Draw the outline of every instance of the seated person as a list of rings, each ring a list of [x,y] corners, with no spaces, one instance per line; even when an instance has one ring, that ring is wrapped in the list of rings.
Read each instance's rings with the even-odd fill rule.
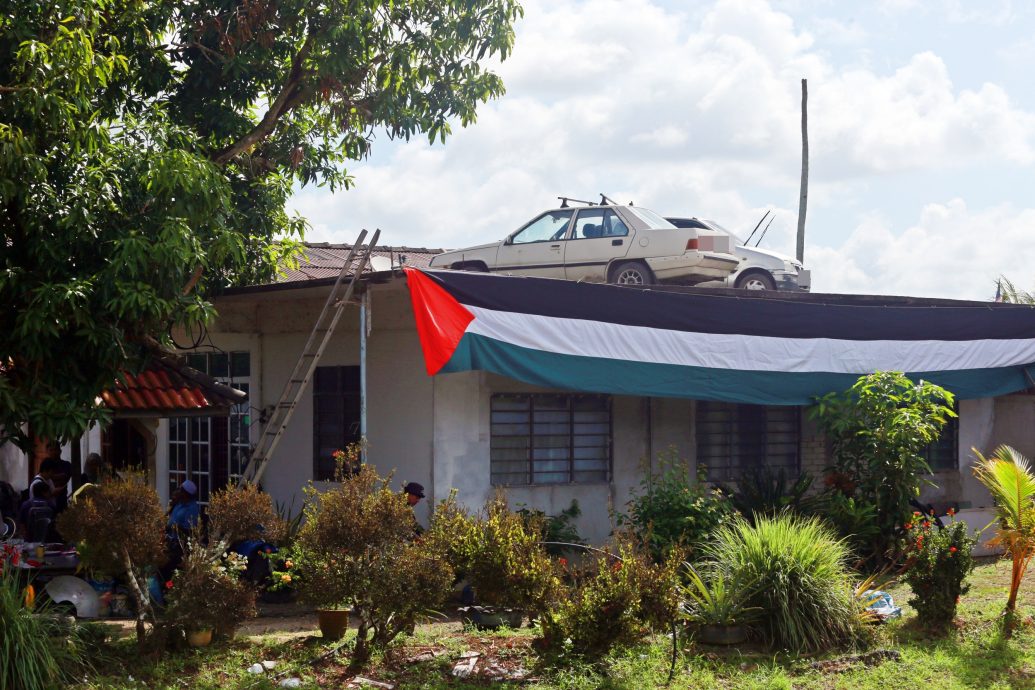
[[[200,518],[200,507],[196,499],[197,487],[195,483],[186,479],[172,496],[167,525],[167,531],[174,530],[182,534],[189,534],[198,523]]]
[[[36,521],[42,519],[53,520],[54,513],[52,499],[52,491],[47,484],[42,484],[35,487],[31,497],[24,501],[19,508],[18,519],[22,534],[27,541],[44,541],[47,537],[46,533],[42,534],[35,534]],[[48,522],[48,532],[50,526]]]

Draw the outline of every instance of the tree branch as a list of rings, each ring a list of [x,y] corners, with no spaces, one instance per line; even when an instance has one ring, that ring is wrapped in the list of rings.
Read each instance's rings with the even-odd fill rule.
[[[315,41],[314,34],[310,33],[292,61],[292,65],[285,83],[277,97],[270,106],[262,120],[249,132],[236,142],[215,154],[212,159],[217,165],[224,165],[242,153],[250,149],[270,135],[284,115],[311,95],[311,89],[301,89],[301,80],[304,74],[303,65],[310,52]]]

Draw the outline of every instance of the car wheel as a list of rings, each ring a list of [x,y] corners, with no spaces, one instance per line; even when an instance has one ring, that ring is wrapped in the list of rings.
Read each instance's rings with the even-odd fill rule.
[[[613,270],[611,282],[615,284],[634,285],[649,285],[653,283],[653,277],[649,269],[642,264],[635,262],[626,262],[618,266]]]
[[[776,290],[775,282],[771,276],[765,273],[755,271],[745,274],[738,278],[735,287],[750,290]]]

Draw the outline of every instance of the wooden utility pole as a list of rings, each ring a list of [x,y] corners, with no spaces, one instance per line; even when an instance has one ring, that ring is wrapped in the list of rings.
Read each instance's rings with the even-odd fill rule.
[[[796,257],[799,262],[804,262],[804,242],[806,213],[808,189],[808,178],[809,166],[807,120],[807,81],[804,77],[801,81],[802,94],[801,113],[802,152],[802,160],[799,207],[797,228]]]

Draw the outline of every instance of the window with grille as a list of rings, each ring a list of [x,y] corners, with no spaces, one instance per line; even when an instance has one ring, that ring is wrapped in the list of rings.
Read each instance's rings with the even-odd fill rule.
[[[492,485],[591,483],[610,481],[612,427],[610,398],[606,396],[538,394],[498,394],[491,397],[490,471]]]
[[[793,406],[766,406],[706,401],[698,401],[696,407],[696,429],[697,463],[706,467],[708,482],[736,482],[746,474],[765,466],[776,471],[782,469],[790,476],[797,475],[800,465],[801,409]]]
[[[250,398],[231,407],[229,417],[182,417],[169,419],[168,464],[169,491],[175,490],[184,480],[189,479],[197,483],[199,503],[207,503],[211,492],[221,488],[240,478],[241,471],[250,454]],[[250,393],[250,355],[248,351],[194,353],[187,355],[186,362],[189,366],[246,393]]]
[[[959,434],[959,421],[957,416],[948,420],[947,424],[943,427],[939,438],[924,449],[923,455],[932,471],[956,470],[958,466]]]
[[[360,441],[360,366],[330,366],[317,368],[313,380],[313,448],[314,480],[329,481],[335,478],[336,463],[333,457],[333,452]]]

